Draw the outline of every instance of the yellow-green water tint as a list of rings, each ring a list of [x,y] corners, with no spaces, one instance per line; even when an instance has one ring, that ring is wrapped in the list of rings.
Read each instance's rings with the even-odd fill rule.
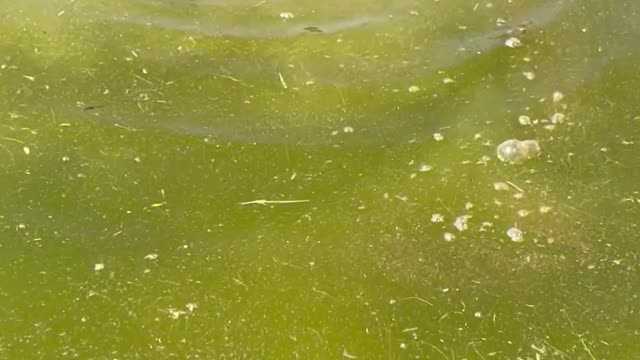
[[[11,1],[0,1],[0,255],[0,359],[21,359],[632,359],[639,356],[638,276],[640,143],[638,5],[631,1],[324,1]],[[522,164],[504,164],[496,158],[496,145],[513,138],[537,140],[543,153]]]

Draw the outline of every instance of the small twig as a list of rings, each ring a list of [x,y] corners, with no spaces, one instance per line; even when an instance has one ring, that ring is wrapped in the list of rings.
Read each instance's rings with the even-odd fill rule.
[[[420,297],[414,296],[413,297],[409,297],[400,299],[401,301],[408,300],[417,300],[426,304],[433,306],[433,303],[430,302]]]
[[[284,89],[287,89],[288,87],[281,73],[279,71],[278,74],[280,82]]]
[[[299,200],[268,200],[262,199],[260,200],[255,200],[244,202],[238,203],[241,205],[245,205],[258,204],[262,205],[275,204],[284,204],[305,203],[311,201],[307,199]]]
[[[508,184],[517,190],[523,193],[524,193],[526,192],[515,184],[509,181],[506,181],[507,185]]]

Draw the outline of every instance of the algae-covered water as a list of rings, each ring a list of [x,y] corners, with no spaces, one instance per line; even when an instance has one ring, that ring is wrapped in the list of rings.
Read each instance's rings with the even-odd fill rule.
[[[0,15],[0,359],[640,359],[639,236],[640,197],[640,3],[631,0],[415,1],[168,0],[88,1],[1,0]],[[535,156],[504,163],[496,151],[499,144],[511,139],[535,141]]]

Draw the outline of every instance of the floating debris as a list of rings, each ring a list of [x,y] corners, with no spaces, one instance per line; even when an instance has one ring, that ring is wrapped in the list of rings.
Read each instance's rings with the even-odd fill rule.
[[[431,215],[431,222],[434,223],[442,223],[444,220],[444,216],[438,213],[435,213]]]
[[[506,47],[515,48],[522,46],[522,44],[521,40],[515,37],[510,37],[505,42]]]
[[[511,227],[507,232],[507,234],[512,241],[516,242],[520,242],[524,241],[522,231],[514,227]]]
[[[454,222],[454,227],[456,227],[460,232],[464,231],[468,229],[468,219],[472,216],[467,215],[463,215],[456,218]]]
[[[494,189],[498,191],[506,191],[510,190],[510,188],[508,184],[503,182],[497,182],[493,184]]]
[[[560,101],[564,98],[564,94],[559,91],[555,91],[552,98],[554,103],[556,103]]]
[[[551,117],[550,119],[553,124],[560,124],[564,122],[565,115],[561,113],[554,113]]]
[[[433,136],[434,140],[439,141],[440,141],[444,140],[444,136],[442,134],[438,133],[434,133]]]
[[[532,123],[530,117],[525,115],[520,115],[518,119],[519,123],[524,126],[531,125],[532,125]]]
[[[456,236],[454,234],[447,232],[445,232],[444,235],[444,240],[449,242],[455,240]]]
[[[182,310],[180,310],[173,308],[169,308],[168,310],[168,314],[170,318],[176,320],[180,318],[181,316],[186,314],[186,312]]]
[[[105,267],[104,263],[96,263],[94,266],[94,271],[100,271],[104,269]]]
[[[483,232],[488,231],[493,227],[493,223],[491,222],[483,222],[480,227],[479,230],[479,231]]]
[[[539,212],[543,214],[550,212],[552,208],[548,206],[544,206],[544,205],[539,207]]]
[[[432,170],[432,166],[425,164],[421,164],[419,168],[418,167],[418,171],[423,172],[427,172]]]
[[[279,14],[280,18],[284,20],[289,20],[294,18],[294,14],[290,12],[283,12]]]
[[[158,258],[158,254],[156,253],[151,253],[147,255],[144,258],[144,259],[149,260],[156,260]]]
[[[311,32],[317,33],[321,33],[324,31],[318,27],[314,26],[309,26],[304,28],[304,30]]]
[[[537,157],[541,155],[541,148],[539,144],[536,140],[526,140],[522,141],[515,139],[509,139],[497,146],[497,155],[500,160],[504,162],[508,162],[514,164],[524,163],[527,160]]]
[[[530,72],[523,72],[523,76],[524,75],[526,79],[530,80],[534,80],[536,76],[534,72],[528,71]]]
[[[417,85],[413,85],[409,87],[408,90],[411,93],[415,93],[419,91],[420,91],[420,87],[416,86]]]

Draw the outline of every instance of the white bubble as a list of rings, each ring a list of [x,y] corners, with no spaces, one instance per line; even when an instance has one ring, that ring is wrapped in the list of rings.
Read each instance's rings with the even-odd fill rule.
[[[505,141],[499,145],[496,150],[498,158],[502,161],[514,164],[518,164],[530,159],[537,157],[541,154],[541,148],[539,144],[536,140],[527,140],[521,141],[517,139],[511,139]]]
[[[505,43],[506,46],[512,48],[516,48],[522,46],[522,44],[521,40],[515,37],[511,37],[506,40]]]
[[[520,242],[524,241],[522,231],[514,227],[511,227],[507,232],[507,234],[512,241],[516,242]]]
[[[456,218],[454,222],[454,227],[456,227],[460,232],[464,231],[468,229],[468,219],[471,217],[468,215],[464,215]]]

